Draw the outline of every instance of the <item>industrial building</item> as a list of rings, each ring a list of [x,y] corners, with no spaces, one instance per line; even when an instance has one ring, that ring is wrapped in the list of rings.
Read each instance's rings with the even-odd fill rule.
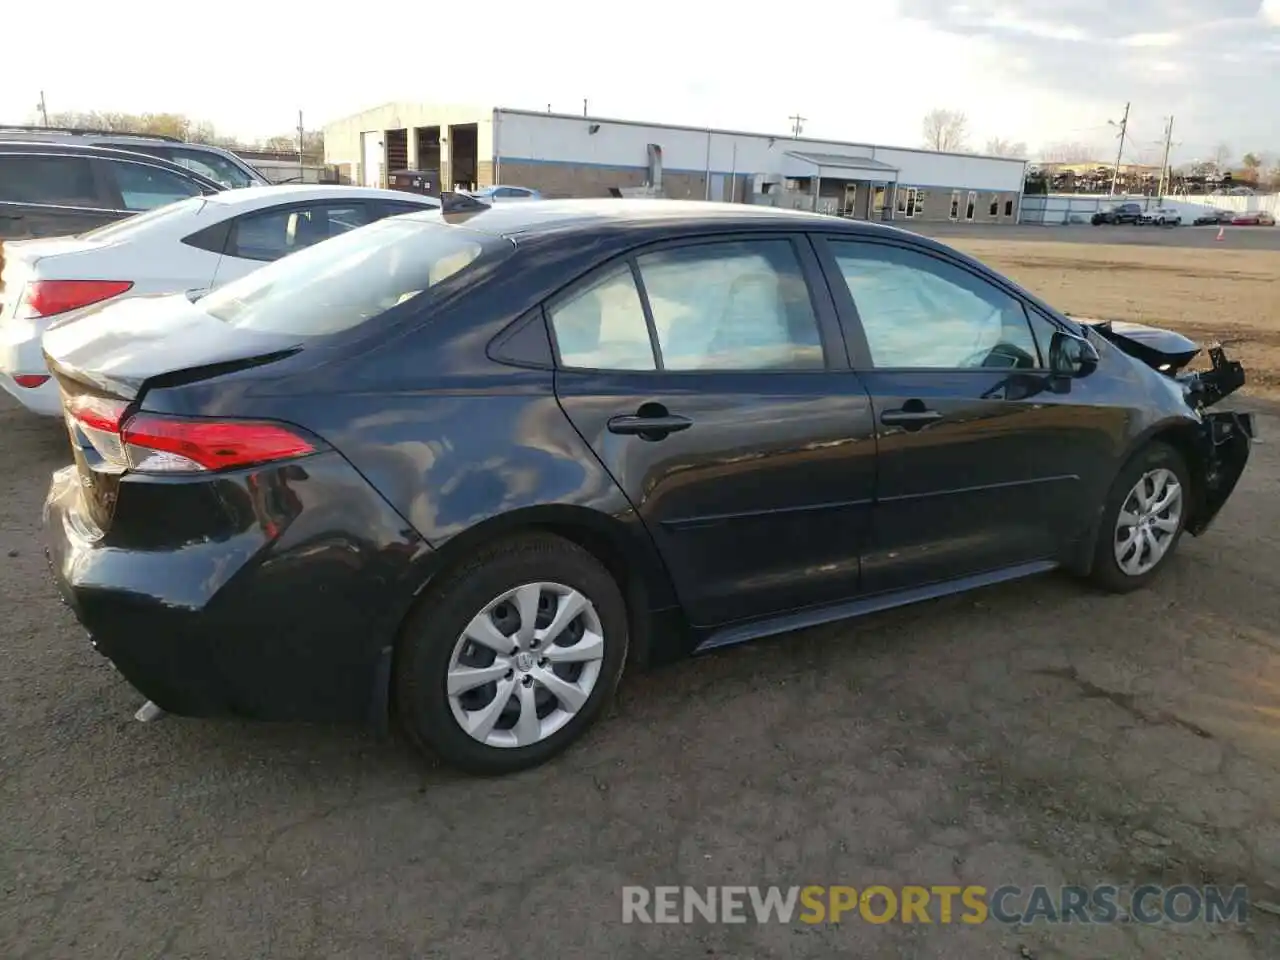
[[[390,103],[328,124],[324,129],[325,161],[356,183],[384,186],[388,174],[405,169],[428,171],[446,189],[509,184],[535,188],[548,197],[644,196],[754,203],[809,209],[859,219],[1017,223],[1026,167],[1023,160],[672,125],[514,109],[401,102]]]

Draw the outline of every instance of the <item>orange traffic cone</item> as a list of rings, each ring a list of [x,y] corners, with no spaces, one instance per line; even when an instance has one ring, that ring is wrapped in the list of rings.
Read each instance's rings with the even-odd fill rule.
[[[1220,226],[1219,230],[1215,239],[1217,241],[1224,241],[1225,237],[1225,227]]]

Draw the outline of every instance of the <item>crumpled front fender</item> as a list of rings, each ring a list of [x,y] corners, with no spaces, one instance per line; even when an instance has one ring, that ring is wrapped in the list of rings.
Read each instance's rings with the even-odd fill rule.
[[[1256,435],[1253,414],[1234,411],[1216,411],[1202,413],[1202,423],[1199,431],[1203,466],[1202,489],[1196,508],[1189,517],[1186,529],[1190,534],[1199,535],[1208,528],[1232,493],[1242,475],[1249,456],[1252,442]]]

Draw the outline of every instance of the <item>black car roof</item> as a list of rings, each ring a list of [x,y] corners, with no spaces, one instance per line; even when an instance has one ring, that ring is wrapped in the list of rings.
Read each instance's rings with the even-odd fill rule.
[[[534,238],[550,234],[612,232],[621,229],[642,230],[649,227],[653,232],[748,229],[833,229],[854,232],[872,231],[899,234],[904,231],[887,225],[848,220],[806,211],[751,204],[659,199],[602,198],[598,199],[542,200],[516,204],[497,204],[477,212],[463,212],[445,219],[474,230],[519,241],[521,237]]]
[[[47,140],[25,141],[0,138],[0,155],[20,153],[50,155],[98,157],[104,159],[118,159],[144,163],[179,174],[204,186],[221,191],[226,187],[183,166],[153,155],[131,151],[121,148]]]

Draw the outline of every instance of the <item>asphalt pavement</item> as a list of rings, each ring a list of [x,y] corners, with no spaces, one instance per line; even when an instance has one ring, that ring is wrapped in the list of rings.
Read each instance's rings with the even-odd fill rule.
[[[1154,588],[1126,597],[1103,597],[1054,575],[743,647],[624,680],[617,709],[568,754],[551,765],[506,779],[472,780],[423,762],[401,741],[380,742],[359,729],[168,719],[149,725],[132,720],[141,699],[96,652],[55,594],[40,547],[40,507],[50,472],[69,459],[62,424],[33,418],[0,399],[0,958],[26,958],[450,958],[845,957],[1213,960],[1280,957],[1280,501],[1280,452],[1261,444],[1236,496],[1208,535],[1187,543]],[[850,915],[841,924],[623,924],[624,885],[1044,885],[1247,884],[1253,904],[1244,925],[1045,924],[869,923]],[[1262,430],[1275,437],[1280,418],[1264,416]]]

